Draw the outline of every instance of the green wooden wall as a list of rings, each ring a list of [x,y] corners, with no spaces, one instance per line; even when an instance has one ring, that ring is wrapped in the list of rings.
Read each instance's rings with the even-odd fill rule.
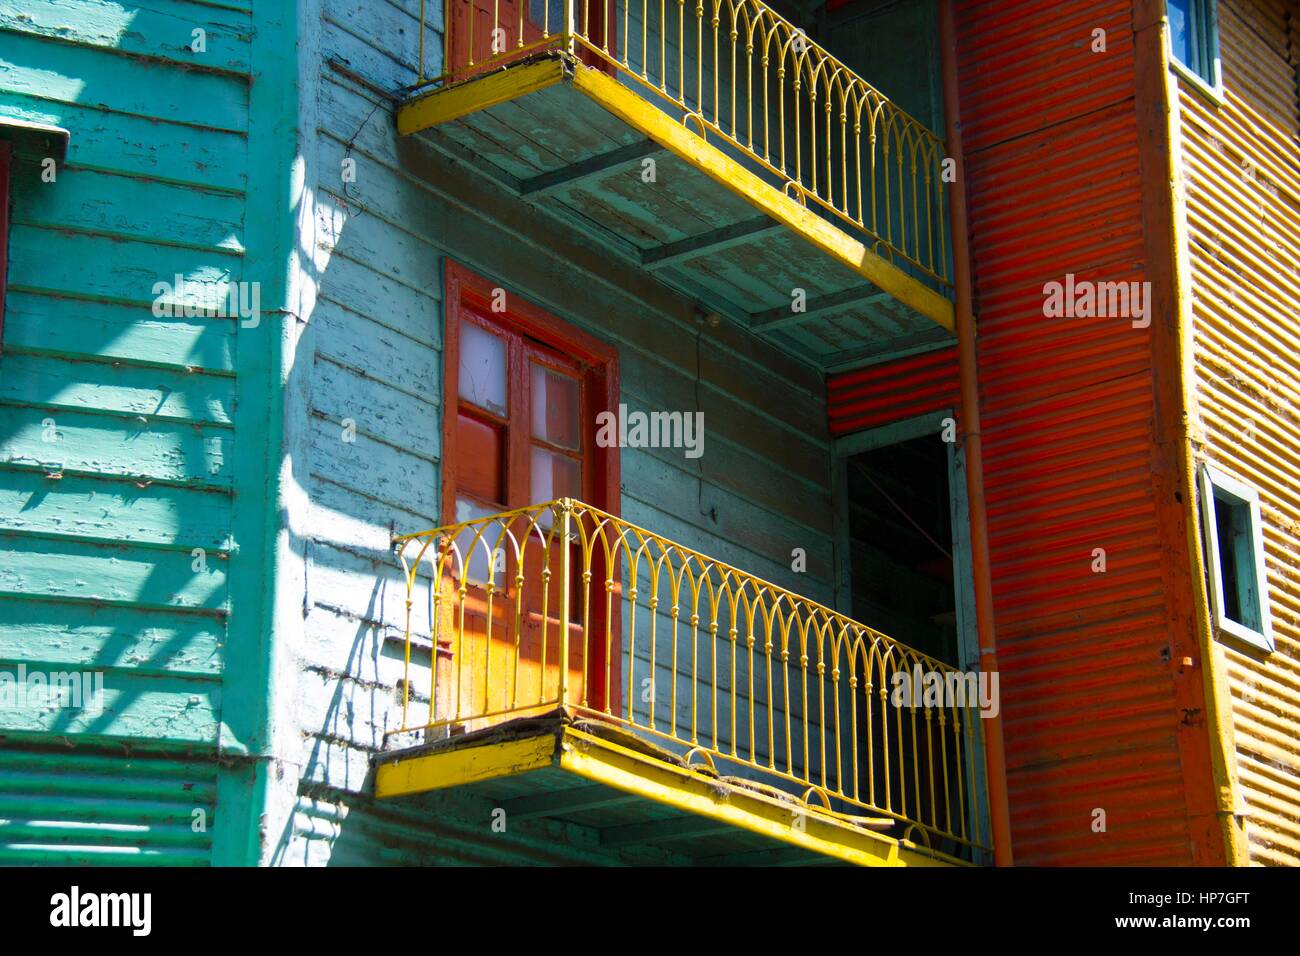
[[[443,262],[450,256],[619,347],[624,401],[635,408],[705,412],[705,457],[692,461],[670,448],[624,451],[622,514],[707,553],[829,603],[833,571],[828,439],[822,377],[732,326],[700,329],[694,305],[424,144],[395,136],[392,94],[414,80],[419,0],[323,0],[253,5],[243,0],[0,0],[0,115],[59,125],[72,133],[67,160],[54,183],[41,183],[39,157],[24,157],[14,171],[11,261],[0,378],[0,666],[103,671],[107,699],[102,715],[0,711],[0,820],[0,861],[346,863],[637,860],[591,851],[588,834],[523,824],[505,840],[488,832],[486,809],[448,795],[412,805],[378,806],[369,796],[369,759],[396,723],[403,596],[388,548],[390,533],[439,523]],[[179,272],[191,280],[261,282],[263,322],[250,330],[230,319],[154,317],[152,287]],[[206,30],[207,52],[189,51],[194,26]],[[807,551],[807,573],[791,572],[792,549]],[[356,161],[356,182],[342,182],[343,159]]]
[[[215,822],[216,753],[221,736],[231,594],[232,509],[236,486],[239,335],[234,319],[154,317],[154,284],[180,274],[190,283],[245,279],[252,22],[247,0],[217,4],[184,0],[114,3],[97,0],[3,0],[0,4],[0,117],[58,125],[71,131],[67,160],[53,182],[42,181],[41,156],[20,155],[13,171],[10,253],[0,390],[0,670],[98,671],[105,681],[102,713],[24,707],[0,711],[0,860],[207,862]],[[193,50],[195,28],[204,30],[205,50]]]
[[[417,0],[387,0],[362,6],[353,0],[322,0],[312,42],[319,49],[312,173],[316,208],[309,244],[318,250],[314,303],[299,369],[310,359],[309,501],[297,725],[304,739],[299,782],[272,849],[274,857],[299,862],[461,861],[535,858],[541,847],[556,858],[583,859],[584,833],[555,834],[525,823],[507,839],[489,831],[490,810],[448,796],[380,807],[366,796],[370,757],[400,717],[394,686],[401,675],[404,592],[387,549],[390,531],[432,527],[440,521],[442,266],[448,256],[619,347],[623,400],[634,408],[692,411],[705,411],[705,455],[694,461],[671,449],[626,449],[622,457],[622,515],[755,573],[830,602],[833,574],[828,442],[822,377],[731,326],[700,331],[692,304],[418,140],[399,140],[393,129],[392,103],[382,95],[414,79]],[[791,551],[807,550],[808,573],[791,572]],[[340,181],[344,158],[355,160],[356,182]],[[423,671],[412,682],[427,687],[427,655]],[[355,426],[355,441],[343,440],[348,421]]]

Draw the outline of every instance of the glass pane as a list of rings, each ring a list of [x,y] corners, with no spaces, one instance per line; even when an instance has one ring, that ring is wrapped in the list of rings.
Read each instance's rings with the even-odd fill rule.
[[[578,382],[566,375],[534,363],[531,369],[532,435],[556,445],[577,450],[580,446],[580,391]]]
[[[458,390],[461,398],[504,417],[507,407],[507,350],[505,341],[472,322],[461,322]]]
[[[505,498],[503,429],[462,413],[457,418],[457,467],[455,472],[456,490],[486,501],[504,502]]]
[[[542,448],[532,447],[530,500],[535,504],[561,497],[581,497],[581,469],[578,461]]]
[[[494,563],[496,567],[495,581],[499,583],[503,580],[505,556],[509,548],[509,541],[503,537],[498,548],[498,539],[501,535],[502,526],[496,522],[464,529],[455,539],[460,558],[451,557],[448,566],[454,576],[462,565],[467,568],[466,580],[479,584],[485,584],[489,578],[489,570]],[[496,508],[486,507],[467,499],[457,498],[455,522],[460,523],[498,513]],[[482,535],[476,540],[480,528],[484,528]]]
[[[1196,0],[1166,0],[1169,11],[1169,30],[1170,52],[1188,68],[1199,71],[1199,66],[1196,61],[1196,32],[1192,24],[1193,12],[1192,7],[1196,4]]]

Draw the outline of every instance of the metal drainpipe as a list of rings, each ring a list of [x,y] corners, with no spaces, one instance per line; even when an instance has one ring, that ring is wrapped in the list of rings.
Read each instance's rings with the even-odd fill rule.
[[[957,175],[950,185],[949,204],[955,291],[955,330],[958,342],[961,407],[969,508],[971,551],[981,671],[997,672],[997,663],[984,485],[974,316],[965,186],[965,169],[960,127],[953,0],[939,0],[940,38],[947,148],[949,157],[955,160]],[[983,724],[994,860],[997,866],[1012,866],[1009,805],[1006,780],[1006,761],[1000,708],[997,716],[985,718]]]

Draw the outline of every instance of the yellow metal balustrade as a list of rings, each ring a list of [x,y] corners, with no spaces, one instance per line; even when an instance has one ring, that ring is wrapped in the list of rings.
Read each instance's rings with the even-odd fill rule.
[[[563,499],[394,539],[405,570],[407,622],[401,732],[420,731],[430,741],[564,708],[571,714],[630,732],[711,774],[729,774],[780,791],[814,813],[893,830],[893,836],[954,855],[981,845],[982,769],[975,695],[944,701],[896,697],[895,674],[939,674],[949,687],[963,678],[954,669],[832,610],[574,499]],[[417,688],[413,676],[430,656],[436,663]]]
[[[943,141],[780,15],[758,0],[447,0],[436,24],[428,22],[422,1],[418,88],[453,85],[545,51],[563,52],[616,77],[712,143],[731,152],[791,198],[840,225],[875,254],[949,295],[951,290],[943,177],[945,154]],[[442,73],[432,78],[425,73],[431,56],[424,43],[425,27],[443,29]]]

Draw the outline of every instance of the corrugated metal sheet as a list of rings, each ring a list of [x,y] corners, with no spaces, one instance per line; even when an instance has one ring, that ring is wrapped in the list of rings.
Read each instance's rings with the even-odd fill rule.
[[[1044,318],[1044,285],[1072,273],[1081,281],[1143,281],[1145,274],[1131,4],[1026,0],[959,4],[959,68],[970,196],[990,543],[1015,857],[1022,864],[1185,864],[1193,861],[1178,737],[1178,711],[1170,676],[1165,575],[1152,482],[1154,396],[1149,335],[1123,318]],[[1106,54],[1089,49],[1095,28],[1106,30]],[[1107,571],[1092,572],[1095,548],[1106,550]],[[1105,811],[1105,833],[1093,829],[1097,809]]]
[[[903,358],[828,377],[828,410],[832,435],[837,436],[950,408],[956,408],[959,403],[959,384],[956,348],[945,348],[915,356]]]
[[[67,748],[21,748],[9,742],[0,748],[0,865],[147,865],[188,866],[209,864],[216,799],[216,764],[209,759],[128,755]]]
[[[1270,657],[1225,646],[1240,788],[1248,808],[1247,829],[1252,863],[1300,865],[1300,540],[1300,465],[1294,440],[1300,416],[1300,175],[1296,76],[1297,8],[1276,0],[1219,0],[1220,39],[1227,104],[1217,108],[1184,82],[1180,102],[1192,274],[1196,376],[1203,455],[1257,488],[1261,494],[1276,649]]]

